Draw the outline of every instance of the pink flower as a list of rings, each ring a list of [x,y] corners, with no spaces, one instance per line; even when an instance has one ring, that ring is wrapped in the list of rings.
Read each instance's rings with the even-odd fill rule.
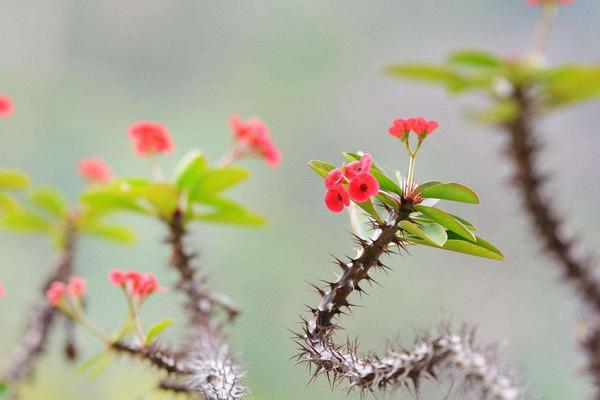
[[[85,179],[90,182],[101,183],[107,182],[111,180],[112,174],[111,168],[105,161],[98,157],[88,157],[80,160],[78,164],[78,171],[81,177]]]
[[[556,3],[565,5],[570,4],[574,2],[574,0],[527,0],[527,4],[532,5],[541,5],[547,3],[552,3],[556,2]]]
[[[409,140],[408,139],[409,132],[412,131],[416,133],[421,141],[428,135],[434,132],[439,125],[436,121],[430,121],[420,117],[404,119],[397,119],[393,121],[393,125],[387,130],[391,135],[399,138],[403,141]]]
[[[407,140],[408,136],[413,124],[414,120],[412,119],[407,120],[403,119],[395,119],[392,124],[388,129],[388,131],[391,135],[399,138],[404,141]]]
[[[4,291],[4,286],[2,282],[0,282],[0,299],[2,299],[4,295],[5,289]]]
[[[125,273],[117,269],[112,269],[109,273],[109,280],[111,284],[116,286],[120,286],[124,285],[126,281],[125,277]]]
[[[337,187],[343,180],[344,179],[343,174],[343,172],[341,168],[335,168],[329,172],[324,181],[325,187],[328,189],[333,189]]]
[[[242,120],[235,114],[230,117],[230,127],[237,141],[242,147],[242,152],[244,156],[248,156],[257,155],[261,157],[272,167],[278,166],[281,162],[282,157],[281,153],[270,137],[270,133],[268,127],[259,118],[252,118],[246,121]]]
[[[142,299],[157,291],[163,290],[161,289],[155,276],[151,273],[143,273],[133,270],[125,272],[115,269],[114,269],[109,272],[109,279],[112,285],[125,287],[130,294],[138,299]]]
[[[46,292],[46,299],[51,305],[55,306],[62,302],[67,292],[67,286],[63,282],[55,281],[49,287]]]
[[[356,202],[362,202],[367,201],[370,197],[374,196],[378,193],[379,189],[379,184],[377,180],[369,173],[363,173],[358,175],[350,182],[349,189],[349,193],[352,200]]]
[[[72,299],[78,299],[82,298],[85,294],[86,288],[86,282],[84,278],[78,277],[70,277],[67,287],[67,291],[69,295]]]
[[[330,211],[335,212],[341,212],[345,206],[350,206],[350,197],[342,185],[339,184],[329,189],[326,193],[324,200],[327,207]]]
[[[7,117],[11,116],[14,112],[14,104],[11,98],[10,97],[6,95],[0,94],[0,117]]]
[[[372,158],[370,154],[367,153],[362,156],[360,160],[352,162],[344,168],[344,174],[348,179],[352,180],[359,175],[365,173],[369,173],[372,163]]]
[[[428,135],[434,132],[438,128],[439,124],[435,121],[430,121],[425,119],[421,117],[416,117],[418,118],[414,118],[412,129],[419,137],[422,140]]]
[[[142,156],[171,152],[174,148],[167,129],[164,125],[158,123],[145,121],[140,121],[133,124],[129,129],[128,133],[133,142],[134,147],[134,151],[137,155]]]

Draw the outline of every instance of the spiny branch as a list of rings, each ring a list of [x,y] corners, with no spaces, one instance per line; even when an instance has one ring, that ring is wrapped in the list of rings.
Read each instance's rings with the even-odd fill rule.
[[[182,357],[172,352],[161,348],[154,344],[146,348],[138,348],[123,342],[115,342],[110,345],[110,348],[116,352],[126,354],[131,356],[148,362],[160,370],[169,374],[187,374],[191,373],[190,369],[186,368],[180,358]]]
[[[459,333],[444,332],[436,336],[424,337],[416,342],[412,349],[407,350],[399,346],[389,348],[384,356],[371,355],[359,356],[356,343],[347,343],[341,346],[336,345],[331,341],[322,341],[320,347],[316,348],[300,340],[298,341],[304,354],[299,361],[315,367],[314,376],[326,375],[334,385],[345,379],[349,381],[349,390],[357,389],[363,392],[373,392],[377,390],[398,390],[412,386],[417,392],[422,379],[437,379],[439,374],[448,374],[463,381],[466,387],[480,392],[482,398],[489,398],[497,400],[516,400],[521,398],[521,394],[508,377],[490,361],[489,351],[478,347],[474,344],[473,331],[465,329]]]
[[[65,229],[65,243],[57,265],[48,275],[41,289],[40,298],[36,299],[26,314],[28,318],[20,340],[8,361],[8,368],[5,375],[5,379],[11,386],[15,386],[32,375],[34,371],[34,366],[37,359],[44,351],[57,315],[56,309],[47,303],[45,293],[53,281],[67,281],[72,274],[74,266],[74,254],[76,242],[76,232],[71,223],[67,222]]]
[[[190,367],[190,373],[181,379],[168,381],[177,384],[179,388],[187,387],[189,393],[201,393],[207,400],[239,400],[247,393],[247,389],[239,383],[245,378],[245,372],[238,366],[234,356],[226,342],[223,327],[214,320],[216,306],[225,310],[230,322],[239,314],[239,310],[226,297],[212,295],[208,289],[204,277],[198,277],[198,270],[193,264],[196,255],[186,250],[185,241],[187,233],[183,213],[178,210],[169,223],[169,236],[167,241],[172,247],[171,264],[179,273],[179,281],[176,288],[184,292],[187,297],[186,309],[190,311],[190,323],[195,330],[186,351],[185,363]]]
[[[520,192],[524,207],[533,222],[535,229],[543,240],[547,251],[562,265],[564,278],[574,285],[577,293],[589,309],[593,311],[593,320],[586,329],[582,346],[588,357],[588,368],[595,384],[596,393],[595,398],[600,400],[600,281],[594,271],[595,267],[590,256],[575,247],[576,239],[565,234],[563,228],[564,222],[551,207],[552,202],[544,194],[545,175],[538,170],[539,145],[536,139],[533,125],[536,109],[534,99],[527,87],[517,87],[513,95],[513,100],[519,105],[520,113],[514,120],[505,124],[504,128],[510,139],[508,151],[513,162],[514,172],[514,181]]]

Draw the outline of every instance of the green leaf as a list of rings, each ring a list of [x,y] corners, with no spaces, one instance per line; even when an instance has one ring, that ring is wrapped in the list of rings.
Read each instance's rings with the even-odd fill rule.
[[[158,183],[153,183],[145,187],[141,192],[141,196],[149,202],[154,208],[158,216],[165,218],[170,218],[177,207],[178,199],[178,192],[175,186],[169,183],[163,182],[156,182]]]
[[[431,224],[425,224],[421,226],[416,225],[409,221],[404,220],[399,223],[400,228],[409,233],[423,240],[427,241],[430,245],[440,247],[444,245],[448,238],[444,227],[440,225],[435,223]]]
[[[114,224],[104,224],[98,221],[95,221],[85,226],[81,229],[86,233],[102,239],[125,244],[130,244],[136,241],[136,237],[135,232],[126,226]]]
[[[20,171],[16,170],[8,169],[2,169],[0,172],[0,190],[4,190],[25,189],[29,186],[30,182],[28,176],[24,173]]]
[[[242,206],[230,200],[216,197],[211,199],[202,199],[202,204],[209,206],[212,210],[205,212],[193,212],[191,218],[195,220],[207,222],[254,226],[261,226],[267,223],[266,219],[261,215],[252,212],[246,209]]]
[[[449,90],[457,92],[467,89],[469,86],[469,81],[466,77],[447,67],[425,64],[402,64],[398,65],[393,65],[386,68],[386,72],[391,76],[407,78],[412,80],[444,84]]]
[[[147,209],[139,204],[139,189],[132,190],[128,185],[116,185],[114,186],[110,186],[93,188],[84,193],[81,198],[88,206],[105,211],[132,211],[146,214],[150,213]]]
[[[153,339],[155,338],[171,325],[174,323],[174,319],[165,319],[158,322],[150,327],[146,334],[145,342],[148,346],[148,344],[152,343]]]
[[[44,187],[33,190],[29,197],[31,202],[52,215],[61,218],[65,217],[68,212],[68,207],[67,202],[63,195],[54,189],[49,187]]]
[[[189,201],[197,201],[203,198],[209,198],[213,197],[217,194],[226,190],[236,185],[249,177],[249,172],[242,168],[230,166],[211,170],[204,173],[201,178],[196,183],[191,190],[189,196]]]
[[[474,68],[495,68],[503,65],[502,61],[494,55],[490,53],[478,50],[466,50],[453,53],[448,59],[449,63],[459,66]]]
[[[425,182],[418,186],[418,188],[417,188],[420,193],[422,193],[427,189],[433,186],[439,185],[440,184],[444,182],[438,181],[427,181],[429,182]]]
[[[377,210],[374,205],[372,199],[370,199],[364,202],[353,202],[358,206],[370,216],[376,220],[376,221],[383,222],[383,220],[377,211]]]
[[[473,243],[457,237],[451,239],[450,237],[442,247],[442,249],[475,256],[497,260],[504,260],[504,257],[502,253],[488,242],[477,236],[475,244]],[[425,240],[415,237],[406,236],[404,239],[412,243],[424,245],[438,248],[440,247],[432,245]]]
[[[381,189],[387,192],[391,193],[395,193],[401,196],[404,193],[400,186],[386,175],[383,170],[374,163],[373,162],[370,172],[377,180],[379,184]],[[357,161],[361,159],[361,155],[357,153],[347,153],[343,153],[345,158],[349,161]]]
[[[336,167],[332,165],[322,161],[316,160],[311,160],[308,164],[309,167],[322,177],[325,178],[331,170],[335,169]]]
[[[434,220],[426,216],[425,216],[419,212],[415,212],[410,215],[411,220],[413,220],[421,224],[432,223],[434,222]],[[454,214],[449,214],[460,222],[467,228],[472,231],[478,230],[477,229],[477,227],[467,220],[461,217]]]
[[[111,364],[114,357],[114,353],[112,350],[108,349],[97,354],[89,358],[82,363],[75,371],[79,374],[88,373],[90,377],[95,378],[99,377],[106,369]]]
[[[53,230],[53,223],[30,210],[24,209],[12,213],[6,214],[1,222],[6,228],[17,232],[34,233],[51,233]]]
[[[449,230],[459,235],[468,240],[475,242],[476,238],[463,224],[456,219],[450,214],[438,208],[434,207],[429,207],[421,205],[415,205],[414,209],[429,217]]]
[[[191,188],[201,177],[206,170],[207,166],[207,160],[200,150],[192,150],[180,161],[175,169],[175,186],[179,189]]]
[[[476,193],[471,189],[459,183],[442,183],[426,187],[421,193],[422,198],[430,198],[447,200],[468,203],[475,204],[479,204],[479,199]]]
[[[0,210],[7,213],[11,212],[15,212],[21,208],[20,206],[14,198],[10,194],[4,193],[0,193]]]
[[[0,382],[0,396],[4,396],[4,394],[6,394],[8,390],[8,387],[6,383],[2,382]]]
[[[501,124],[512,121],[518,117],[520,111],[517,103],[510,99],[506,99],[499,101],[491,107],[486,110],[477,112],[471,112],[467,113],[467,117],[476,122],[486,124]]]
[[[541,83],[544,88],[546,97],[545,102],[548,107],[553,108],[569,105],[591,99],[600,96],[600,65],[567,65],[552,69],[540,74],[540,79]]]

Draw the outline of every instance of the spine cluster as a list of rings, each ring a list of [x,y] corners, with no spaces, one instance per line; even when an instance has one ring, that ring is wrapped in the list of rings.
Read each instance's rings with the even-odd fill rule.
[[[586,305],[592,312],[582,339],[582,347],[588,358],[588,369],[595,383],[596,391],[595,399],[600,399],[600,281],[594,271],[594,265],[591,257],[576,246],[576,239],[565,234],[563,228],[564,222],[551,207],[551,203],[543,191],[547,177],[538,170],[537,160],[539,149],[539,144],[535,137],[535,131],[531,121],[535,120],[535,104],[532,96],[526,88],[517,88],[512,99],[519,105],[520,113],[515,119],[504,126],[510,140],[508,151],[514,166],[514,181],[520,192],[525,210],[529,215],[538,234],[543,239],[546,249],[563,267],[564,278],[575,286],[576,291]]]

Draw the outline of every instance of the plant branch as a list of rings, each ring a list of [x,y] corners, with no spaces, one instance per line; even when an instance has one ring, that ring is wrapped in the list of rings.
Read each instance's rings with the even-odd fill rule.
[[[597,321],[600,321],[600,282],[594,272],[594,266],[591,257],[575,247],[576,239],[565,234],[563,228],[564,222],[551,206],[552,202],[544,194],[544,185],[547,179],[538,169],[539,146],[533,125],[535,118],[536,107],[533,99],[526,87],[517,87],[513,95],[513,100],[519,105],[520,113],[514,120],[505,124],[504,128],[509,138],[508,152],[512,159],[514,171],[514,181],[521,195],[524,208],[531,219],[535,229],[544,242],[545,248],[563,268],[563,277],[574,285],[576,292],[594,315],[586,332],[582,346],[589,360],[589,371],[594,380],[596,389],[596,399],[600,399],[600,326]]]
[[[46,301],[45,296],[46,291],[54,281],[66,282],[72,274],[74,266],[74,255],[77,235],[71,222],[67,221],[65,228],[65,243],[56,266],[47,276],[40,292],[40,298],[36,299],[26,314],[27,318],[25,328],[20,337],[21,339],[7,362],[8,368],[5,374],[5,379],[11,386],[15,386],[33,374],[35,362],[44,351],[58,311]]]

